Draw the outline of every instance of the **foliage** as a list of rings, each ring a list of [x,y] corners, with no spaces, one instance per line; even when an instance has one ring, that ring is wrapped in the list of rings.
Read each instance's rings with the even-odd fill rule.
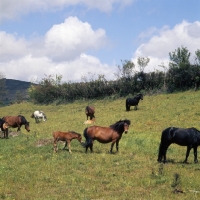
[[[183,93],[164,94],[160,95],[144,96],[144,100],[140,102],[137,112],[132,109],[129,113],[125,111],[125,98],[118,98],[115,100],[81,100],[63,105],[36,105],[32,103],[22,103],[0,108],[1,115],[15,115],[20,114],[25,116],[30,123],[31,130],[28,134],[22,126],[19,136],[0,140],[0,149],[1,153],[0,160],[0,199],[14,199],[18,200],[33,199],[67,199],[71,200],[86,199],[172,199],[180,200],[185,199],[200,199],[199,171],[200,169],[199,164],[194,164],[192,150],[189,157],[188,164],[181,163],[185,157],[186,147],[184,147],[172,144],[168,150],[167,155],[168,164],[157,163],[157,156],[161,133],[162,130],[169,126],[186,127],[195,127],[199,129],[200,103],[200,91],[188,91]],[[109,154],[110,144],[101,144],[96,141],[94,143],[94,154],[90,153],[86,154],[84,149],[76,139],[71,142],[72,155],[66,150],[62,150],[64,145],[61,141],[58,144],[59,149],[57,154],[53,152],[53,142],[52,132],[59,130],[64,131],[73,130],[83,135],[83,131],[87,126],[82,124],[86,120],[85,107],[88,103],[94,105],[96,112],[96,125],[107,126],[121,119],[131,119],[131,125],[127,134],[123,134],[119,144],[119,153]],[[36,109],[43,110],[47,116],[47,121],[36,124],[34,119],[30,117],[31,113]],[[13,128],[9,130],[15,133],[17,129]]]
[[[134,95],[141,92],[149,94],[165,92],[184,91],[190,89],[198,89],[200,82],[200,67],[199,63],[200,57],[200,50],[196,51],[195,65],[190,63],[190,58],[191,54],[186,47],[182,46],[169,53],[170,60],[169,65],[169,69],[163,64],[160,65],[164,71],[156,70],[148,73],[144,72],[145,67],[147,66],[150,60],[148,57],[138,57],[137,62],[138,71],[137,71],[133,62],[128,60],[121,61],[122,65],[118,65],[118,70],[115,74],[117,80],[107,81],[104,75],[99,75],[96,81],[91,73],[89,82],[86,77],[82,78],[83,82],[78,83],[70,82],[62,82],[62,76],[52,75],[47,76],[40,81],[37,85],[32,85],[29,89],[29,95],[33,102],[43,104],[47,104],[55,102],[57,104],[71,102],[80,99],[103,99],[103,98],[116,96],[125,97],[129,95]]]

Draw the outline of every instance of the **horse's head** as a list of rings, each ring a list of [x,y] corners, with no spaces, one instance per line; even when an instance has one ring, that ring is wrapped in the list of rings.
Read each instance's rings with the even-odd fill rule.
[[[25,129],[29,132],[30,131],[29,122],[26,122],[25,125]]]
[[[81,134],[78,134],[77,140],[78,140],[81,144],[85,142],[82,141],[82,137]]]
[[[143,99],[143,93],[142,95],[141,93],[137,95],[142,101]]]
[[[130,121],[129,120],[125,120],[124,123],[124,130],[125,134],[129,132],[128,131],[130,125]]]
[[[33,114],[29,117],[34,118],[34,113],[31,113]]]

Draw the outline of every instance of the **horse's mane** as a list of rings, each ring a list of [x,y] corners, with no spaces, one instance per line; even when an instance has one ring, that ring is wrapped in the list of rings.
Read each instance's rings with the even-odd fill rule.
[[[120,120],[118,121],[114,124],[110,125],[110,128],[115,129],[113,130],[118,131],[120,127],[120,125],[125,123],[129,125],[131,124],[130,120],[126,119],[124,120]]]
[[[27,123],[27,122],[26,118],[22,115],[18,115],[18,117],[20,117],[23,122],[26,123]]]
[[[74,131],[69,131],[70,133],[75,134],[80,136],[81,134],[78,133]]]

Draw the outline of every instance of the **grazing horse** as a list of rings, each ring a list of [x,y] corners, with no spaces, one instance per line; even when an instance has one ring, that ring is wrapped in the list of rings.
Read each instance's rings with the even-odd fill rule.
[[[31,118],[35,118],[35,122],[38,123],[39,121],[39,119],[43,119],[44,122],[45,120],[46,122],[47,118],[44,112],[42,111],[38,111],[38,110],[34,112],[31,116]]]
[[[8,123],[6,122],[2,119],[0,119],[0,126],[2,133],[3,131],[4,137],[4,138],[8,138],[8,133],[7,129],[9,128]]]
[[[86,106],[85,111],[86,117],[87,115],[87,121],[89,116],[90,117],[90,121],[91,120],[96,117],[94,116],[95,110],[96,109],[92,106]]]
[[[57,142],[60,141],[65,141],[65,145],[63,149],[65,149],[66,146],[68,146],[69,153],[71,153],[71,151],[70,144],[71,140],[76,139],[81,143],[82,143],[82,138],[81,134],[77,133],[73,131],[63,132],[59,131],[55,131],[57,132],[53,132],[54,144],[54,152],[57,152],[58,151]]]
[[[110,125],[110,127],[92,126],[89,127],[84,130],[84,136],[86,139],[85,143],[82,143],[82,145],[86,148],[86,152],[85,150],[86,154],[89,147],[92,153],[93,151],[93,144],[94,140],[96,140],[101,143],[107,143],[111,142],[110,154],[111,152],[112,154],[113,147],[116,142],[116,150],[118,151],[119,146],[119,142],[122,136],[123,132],[127,133],[129,128],[130,122],[131,124],[130,120],[124,119],[126,120],[121,120],[112,125]]]
[[[24,116],[20,115],[16,116],[6,116],[2,118],[6,123],[7,121],[8,126],[14,128],[18,128],[17,131],[20,131],[21,126],[24,125],[25,125],[25,129],[29,132],[30,130],[29,123]]]
[[[200,131],[199,131],[195,128],[188,128],[186,129],[173,127],[169,127],[162,131],[160,146],[159,147],[158,162],[162,162],[162,158],[164,158],[163,162],[165,163],[166,161],[166,153],[169,146],[173,143],[175,143],[182,146],[187,146],[186,157],[184,161],[184,163],[187,163],[187,160],[191,149],[193,148],[194,152],[194,162],[196,163],[198,162],[197,155],[197,148],[200,144]]]
[[[143,96],[141,93],[137,95],[133,98],[127,98],[126,101],[126,111],[130,111],[130,107],[133,106],[135,106],[135,110],[137,110],[137,107],[140,100],[143,100]]]

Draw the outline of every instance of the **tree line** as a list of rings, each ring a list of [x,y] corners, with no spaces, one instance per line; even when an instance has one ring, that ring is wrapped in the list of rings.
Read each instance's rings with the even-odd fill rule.
[[[169,67],[163,64],[159,65],[164,69],[162,71],[156,70],[152,72],[146,73],[144,71],[150,60],[148,57],[138,57],[136,66],[132,61],[127,60],[121,61],[121,65],[117,66],[118,71],[114,74],[116,79],[111,81],[106,80],[105,76],[101,74],[95,79],[91,76],[89,81],[84,77],[82,82],[62,82],[62,75],[52,75],[46,76],[40,81],[36,83],[32,83],[30,88],[27,90],[31,101],[41,104],[48,104],[53,103],[59,104],[69,102],[80,99],[101,99],[107,97],[117,98],[120,97],[132,96],[138,93],[148,94],[161,93],[165,92],[169,93],[191,89],[198,89],[200,84],[200,50],[195,51],[194,62],[191,61],[191,54],[186,47],[182,46],[169,53]]]

